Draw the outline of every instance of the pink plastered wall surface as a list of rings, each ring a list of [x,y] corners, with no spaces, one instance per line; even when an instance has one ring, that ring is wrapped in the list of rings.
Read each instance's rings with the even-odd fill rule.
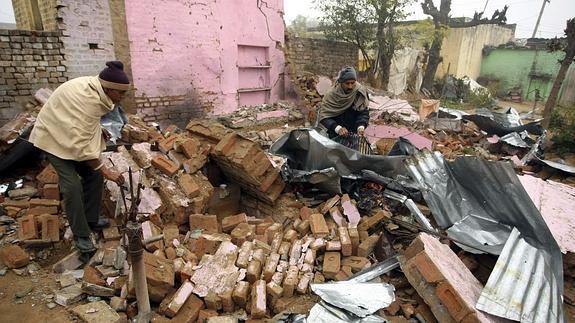
[[[283,0],[198,0],[194,1],[176,0],[152,0],[146,1],[126,0],[126,11],[134,84],[137,97],[153,97],[186,95],[197,98],[210,113],[217,114],[231,113],[240,106],[260,103],[262,95],[267,95],[267,102],[272,103],[279,99],[282,88],[285,61],[282,49],[284,44]],[[238,94],[238,88],[265,88],[269,91],[244,94]],[[258,63],[263,66],[270,66],[259,69],[242,69],[237,66],[250,65]],[[266,62],[261,61],[264,54]]]

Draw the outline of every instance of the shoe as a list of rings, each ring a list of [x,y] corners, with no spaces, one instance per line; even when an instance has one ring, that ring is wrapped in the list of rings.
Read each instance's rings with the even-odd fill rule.
[[[93,230],[101,230],[110,226],[110,221],[109,219],[104,217],[100,217],[97,222],[90,222],[88,223],[89,227]]]
[[[82,252],[81,253],[79,257],[79,259],[83,264],[87,264],[89,262],[96,252],[95,249],[94,251]]]

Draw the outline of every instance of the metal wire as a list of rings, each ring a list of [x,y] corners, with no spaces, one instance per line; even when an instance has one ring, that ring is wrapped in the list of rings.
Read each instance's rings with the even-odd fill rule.
[[[338,136],[332,139],[333,140],[347,147],[358,151],[363,154],[372,156],[373,152],[369,143],[365,136],[361,136],[355,133],[349,133],[346,137]]]

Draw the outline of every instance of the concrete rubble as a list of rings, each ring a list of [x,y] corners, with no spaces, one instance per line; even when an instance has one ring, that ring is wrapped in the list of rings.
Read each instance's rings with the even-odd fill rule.
[[[128,179],[141,184],[141,200],[136,207],[145,245],[144,260],[148,291],[153,310],[152,321],[199,322],[261,322],[290,313],[308,315],[321,298],[312,291],[312,286],[346,281],[382,262],[397,257],[401,268],[389,270],[368,282],[392,287],[389,302],[368,314],[393,322],[492,322],[505,320],[476,309],[475,305],[497,261],[496,255],[467,253],[439,230],[433,234],[422,229],[408,208],[394,200],[384,198],[384,185],[365,181],[355,193],[329,195],[318,193],[310,197],[302,184],[284,182],[278,157],[267,153],[266,148],[280,136],[314,116],[275,106],[237,112],[216,120],[191,120],[183,130],[173,126],[158,131],[133,115],[122,131],[122,141],[127,144],[104,154],[106,163],[113,165]],[[93,236],[99,249],[86,265],[71,248],[71,234],[62,205],[56,172],[49,164],[27,172],[23,186],[0,196],[0,259],[2,266],[16,274],[31,275],[38,262],[55,276],[59,287],[45,303],[63,305],[85,322],[113,322],[133,318],[138,314],[133,273],[125,245],[122,216],[131,206],[132,201],[123,199],[116,184],[106,182],[104,211],[114,224]],[[470,122],[463,123],[459,131],[438,130],[412,116],[405,102],[401,102],[403,118],[383,108],[366,132],[373,146],[383,155],[390,151],[399,137],[409,137],[415,147],[441,151],[447,160],[469,153],[492,160],[511,159],[501,143],[495,148],[477,126]],[[563,248],[565,317],[573,317],[575,268],[572,240],[544,202],[550,199],[534,176],[553,179],[564,184],[550,183],[567,198],[573,199],[574,176],[542,165],[520,164],[515,167],[528,190]],[[34,109],[1,129],[0,155],[10,151],[19,135],[34,122]],[[310,112],[321,100],[321,94],[315,89],[316,79],[310,75],[296,79]],[[424,199],[414,205],[438,229]],[[570,204],[564,204],[561,215],[567,216]],[[526,151],[513,150],[521,157]],[[148,241],[161,234],[163,239]],[[322,316],[315,307],[314,317]],[[393,102],[379,96],[380,102]]]

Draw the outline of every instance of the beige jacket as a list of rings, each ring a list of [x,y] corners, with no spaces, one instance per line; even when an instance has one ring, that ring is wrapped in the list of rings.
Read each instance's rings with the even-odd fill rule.
[[[113,109],[113,102],[104,92],[97,76],[88,76],[73,79],[59,86],[50,97],[39,113],[29,140],[37,147],[62,159],[78,161],[97,159],[105,148],[105,142],[102,135],[102,129],[100,123],[100,118]]]

